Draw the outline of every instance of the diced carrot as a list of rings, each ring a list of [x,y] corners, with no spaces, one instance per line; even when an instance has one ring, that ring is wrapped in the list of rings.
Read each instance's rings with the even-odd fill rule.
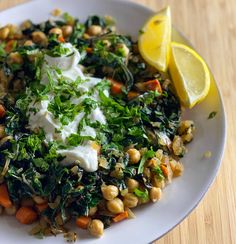
[[[111,83],[111,93],[114,95],[118,95],[122,93],[123,84],[114,80],[110,78],[109,79]]]
[[[5,117],[6,111],[3,105],[0,104],[0,119],[4,117]]]
[[[15,40],[9,40],[6,45],[5,48],[4,48],[7,53],[10,53],[17,44],[17,41]]]
[[[87,53],[92,53],[93,51],[94,50],[90,47],[87,47],[86,50]]]
[[[65,41],[64,37],[63,36],[59,36],[58,39],[59,42],[64,43]]]
[[[115,222],[119,222],[123,220],[128,218],[128,211],[125,211],[119,214],[114,217],[113,218],[114,223]]]
[[[162,89],[160,83],[157,79],[153,79],[155,80],[152,80],[145,82],[145,85],[148,90],[157,91],[160,93],[162,93]]]
[[[131,100],[139,96],[139,93],[134,91],[132,91],[128,92],[128,96],[127,94],[128,100]]]
[[[168,177],[168,171],[167,167],[163,164],[161,164],[160,167],[165,177]]]
[[[7,185],[5,184],[1,184],[0,187],[0,205],[6,208],[9,208],[13,206],[11,199],[10,201],[9,193],[7,187]]]
[[[32,208],[28,207],[22,207],[20,208],[19,208],[16,214],[16,218],[20,223],[25,224],[30,224],[37,220],[37,214]]]
[[[86,216],[81,216],[76,219],[76,224],[79,228],[86,229],[87,229],[89,224],[91,220],[91,218]]]
[[[39,212],[41,213],[42,212],[48,208],[48,203],[46,202],[47,203],[40,204],[36,204],[35,207],[38,211]]]

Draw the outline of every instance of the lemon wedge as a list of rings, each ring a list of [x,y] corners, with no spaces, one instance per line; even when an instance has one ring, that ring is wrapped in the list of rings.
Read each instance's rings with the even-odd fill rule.
[[[171,14],[170,7],[168,6],[149,19],[142,29],[142,30],[139,36],[138,43],[140,53],[145,61],[149,64],[153,66],[158,70],[164,72],[167,70],[169,61],[170,46],[171,40]]]
[[[207,66],[203,59],[192,49],[185,45],[173,42],[171,44],[171,51],[169,67],[170,74],[172,78],[177,94],[180,100],[184,106],[191,108],[195,105],[203,100],[207,95],[209,91],[210,87],[210,74]]]

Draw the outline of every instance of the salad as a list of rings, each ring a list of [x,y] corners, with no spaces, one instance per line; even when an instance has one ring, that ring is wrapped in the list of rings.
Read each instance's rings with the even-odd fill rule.
[[[161,198],[164,187],[183,173],[184,168],[180,160],[187,151],[185,145],[193,139],[194,123],[190,120],[183,121],[180,101],[168,72],[161,72],[155,67],[147,62],[140,53],[138,43],[126,35],[120,34],[116,29],[115,21],[109,16],[89,16],[85,23],[84,23],[66,13],[36,25],[27,19],[20,27],[8,25],[0,29],[0,183],[0,211],[14,216],[22,224],[35,224],[30,233],[39,237],[61,234],[69,241],[76,241],[76,233],[67,228],[67,223],[72,221],[76,227],[88,230],[91,235],[98,237],[103,235],[104,229],[115,223],[134,217],[133,209],[143,204],[158,202]],[[53,11],[56,16],[59,11]]]

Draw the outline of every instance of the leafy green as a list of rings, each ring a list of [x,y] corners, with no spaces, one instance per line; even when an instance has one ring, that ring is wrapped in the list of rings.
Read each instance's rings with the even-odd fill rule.
[[[152,170],[153,173],[156,173],[154,174],[158,177],[156,178],[163,179],[165,178],[161,169],[160,166],[158,166],[153,169]]]
[[[143,191],[137,188],[134,189],[134,194],[138,197],[144,200],[147,200],[149,197],[148,190],[146,189]]]
[[[138,170],[138,174],[139,174],[143,173],[144,167],[145,162],[150,158],[154,157],[155,156],[155,152],[151,149],[144,153],[144,155],[143,155],[139,164]]]
[[[217,113],[218,112],[214,111],[210,113],[208,117],[208,119],[211,119],[215,117]]]

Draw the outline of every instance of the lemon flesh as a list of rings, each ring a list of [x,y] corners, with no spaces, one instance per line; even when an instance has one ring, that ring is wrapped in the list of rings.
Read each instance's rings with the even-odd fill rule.
[[[144,60],[149,64],[155,67],[158,71],[166,72],[168,67],[169,59],[170,48],[171,38],[171,13],[169,6],[159,12],[154,16],[150,18],[142,29],[142,31],[139,37],[138,42],[139,50]]]
[[[173,42],[171,45],[170,59],[169,70],[178,96],[182,104],[187,107],[191,108],[195,105],[203,100],[207,95],[209,91],[210,87],[210,74],[207,66],[203,59],[192,49],[185,45]]]

